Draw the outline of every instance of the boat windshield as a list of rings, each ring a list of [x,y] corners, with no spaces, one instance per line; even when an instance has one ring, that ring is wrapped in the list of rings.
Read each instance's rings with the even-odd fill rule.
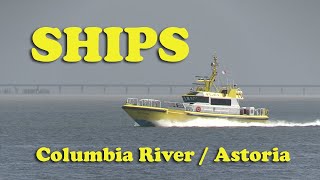
[[[189,103],[194,103],[198,102],[203,103],[209,103],[209,97],[197,96],[182,96],[184,102]]]

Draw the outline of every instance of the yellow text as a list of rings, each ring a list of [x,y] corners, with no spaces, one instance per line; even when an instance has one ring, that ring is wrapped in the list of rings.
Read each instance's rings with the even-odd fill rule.
[[[159,40],[161,46],[158,50],[158,55],[162,61],[174,63],[184,60],[189,55],[189,46],[185,41],[189,35],[186,28],[174,27],[170,27],[166,28],[158,35],[156,31],[149,27],[129,27],[125,28],[117,27],[108,27],[103,29],[99,27],[87,27],[83,29],[79,27],[67,27],[62,31],[55,27],[41,27],[34,31],[32,37],[32,41],[35,47],[31,48],[31,54],[33,59],[39,62],[46,63],[53,62],[60,58],[62,54],[66,54],[63,57],[63,61],[71,63],[80,62],[82,59],[86,62],[94,63],[103,60],[110,63],[119,62],[123,60],[135,63],[140,62],[144,59],[140,51],[150,49],[156,45]],[[125,34],[127,37],[127,53],[125,59],[122,54],[121,55],[120,42],[121,34]],[[106,45],[102,47],[106,53],[102,56],[100,52],[99,41],[102,33],[105,34],[106,40]],[[62,53],[63,46],[59,41],[63,36],[64,34],[66,38],[66,52]],[[86,48],[86,54],[83,58],[79,53],[79,48]],[[86,40],[81,40],[78,38],[82,35],[86,35]]]

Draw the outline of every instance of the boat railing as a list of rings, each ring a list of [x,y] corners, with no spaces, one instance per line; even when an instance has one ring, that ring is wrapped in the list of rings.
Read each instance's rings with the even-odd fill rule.
[[[269,114],[269,110],[267,108],[263,108],[247,107],[241,107],[240,110],[240,115],[249,115],[264,116],[268,116]]]
[[[129,98],[126,100],[126,104],[136,105],[140,105],[139,104],[138,98]]]
[[[184,104],[180,102],[176,102],[164,101],[163,104],[164,107],[178,109],[185,109],[185,108]]]
[[[152,99],[140,99],[140,100],[137,98],[129,98],[126,100],[126,104],[141,106],[157,107],[161,107],[161,102],[160,100]]]
[[[163,101],[162,103],[160,100],[152,99],[140,99],[140,100],[137,98],[129,98],[126,100],[126,104],[141,106],[157,107],[162,108],[160,107],[169,108],[178,109],[182,109],[186,110],[186,106],[185,103],[177,102]]]
[[[152,99],[140,99],[139,101],[139,105],[142,106],[157,107],[161,108],[161,102],[160,100]]]

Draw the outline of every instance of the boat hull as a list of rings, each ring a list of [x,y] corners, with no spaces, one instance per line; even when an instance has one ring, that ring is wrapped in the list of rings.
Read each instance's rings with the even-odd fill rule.
[[[155,107],[141,106],[126,104],[122,106],[125,111],[135,122],[141,126],[162,126],[161,123],[164,120],[170,121],[174,123],[177,122],[185,122],[199,118],[202,118],[206,120],[213,121],[219,119],[225,119],[238,121],[245,122],[265,122],[268,120],[268,116],[257,116],[241,115],[219,114],[196,112],[187,111],[174,109],[162,108]]]

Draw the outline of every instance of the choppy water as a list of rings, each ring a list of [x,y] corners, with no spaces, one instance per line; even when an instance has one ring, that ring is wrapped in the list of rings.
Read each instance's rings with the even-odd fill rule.
[[[319,151],[320,147],[320,98],[263,98],[256,99],[252,98],[245,102],[243,106],[267,106],[270,110],[271,121],[265,124],[249,123],[236,123],[220,119],[215,122],[204,122],[199,119],[182,124],[173,123],[167,120],[167,126],[176,126],[168,128],[153,128],[135,127],[133,122],[120,107],[124,100],[124,97],[92,96],[28,96],[9,97],[1,96],[0,104],[0,179],[142,179],[231,179],[283,179],[287,178],[298,179],[319,179],[320,157]],[[38,162],[35,158],[35,153],[38,148],[46,145],[53,150],[59,150],[64,147],[68,147],[73,150],[99,150],[105,147],[113,148],[120,147],[124,150],[131,150],[134,154],[134,161],[130,163],[53,163],[49,162],[45,163]],[[276,147],[280,150],[290,151],[291,159],[290,163],[212,163],[216,150],[222,146],[228,151],[245,149],[263,151]],[[140,146],[159,147],[164,150],[179,150],[183,151],[192,150],[197,152],[191,163],[176,163],[172,161],[168,163],[138,163],[138,150]],[[203,150],[206,146],[210,148],[202,166],[197,165]],[[205,127],[187,127],[189,126],[207,126]],[[162,97],[167,100],[171,97]]]

